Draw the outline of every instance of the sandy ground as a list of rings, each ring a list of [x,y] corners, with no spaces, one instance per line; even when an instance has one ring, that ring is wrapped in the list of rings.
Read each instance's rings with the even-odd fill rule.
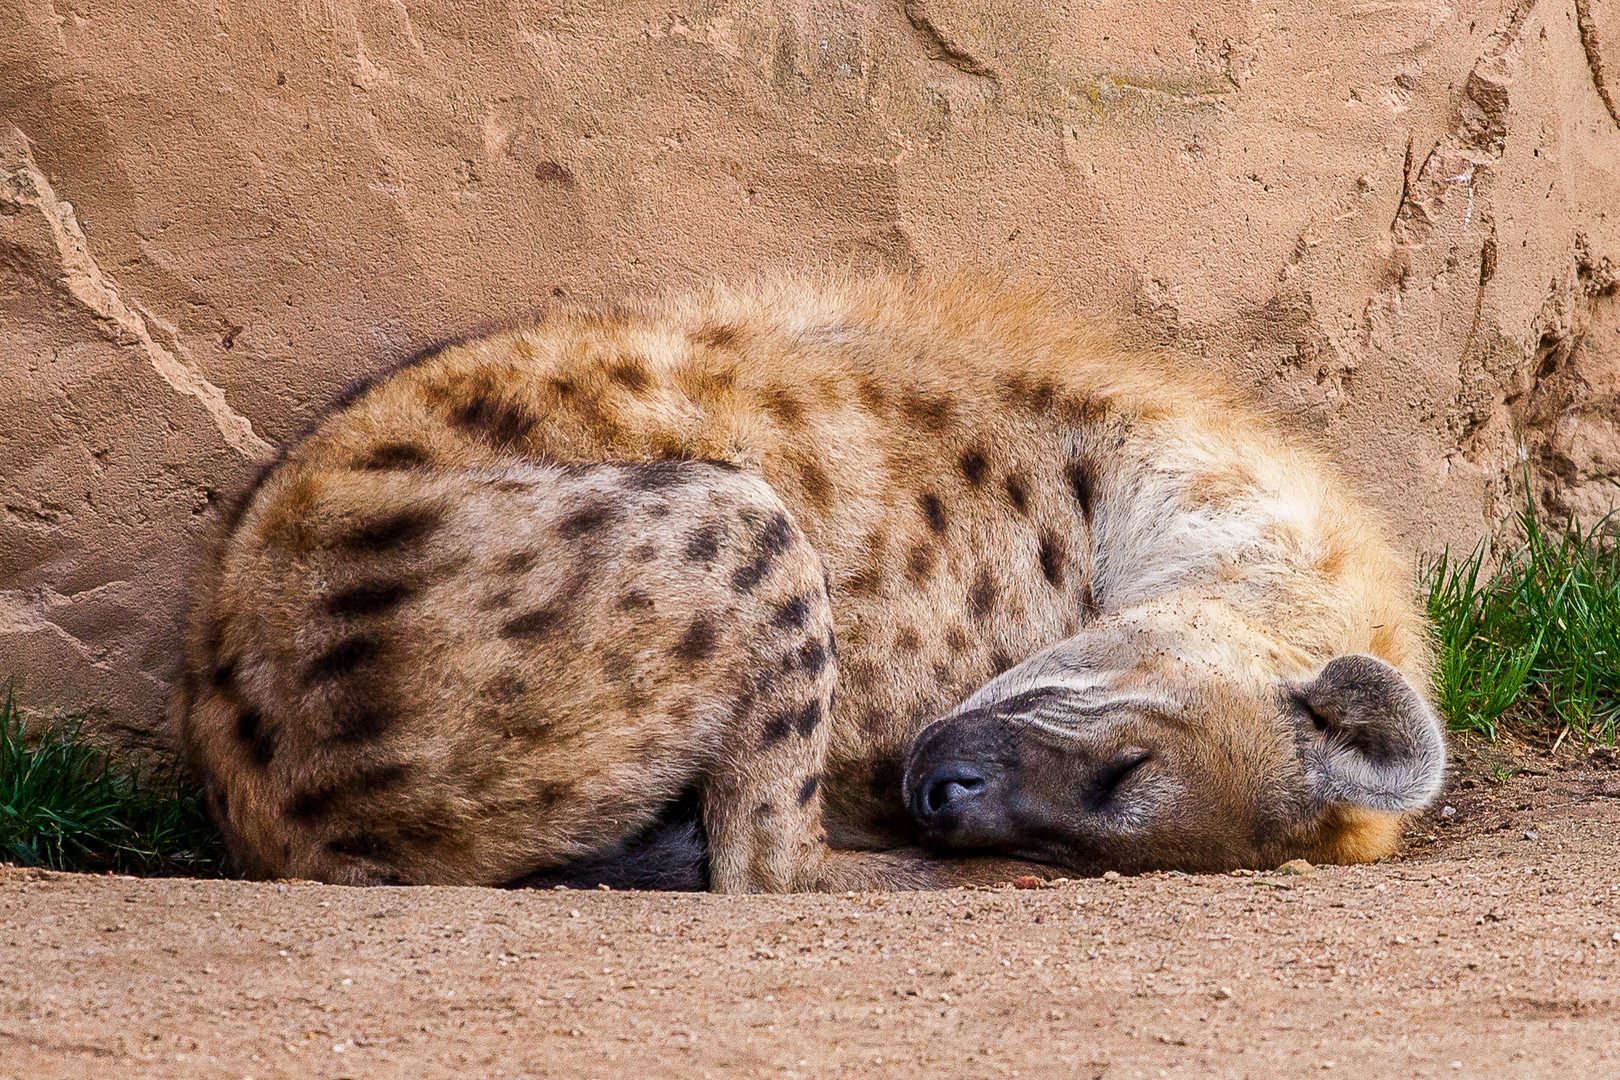
[[[925,894],[740,898],[638,893],[403,889],[118,879],[0,870],[0,1077],[621,1077],[987,1076],[1064,1077],[1257,1076],[1620,1077],[1620,777],[1612,754],[1569,754],[1558,763],[1515,760],[1524,771],[1495,783],[1487,761],[1460,769],[1441,805],[1416,827],[1401,861],[1292,876],[1157,876]]]

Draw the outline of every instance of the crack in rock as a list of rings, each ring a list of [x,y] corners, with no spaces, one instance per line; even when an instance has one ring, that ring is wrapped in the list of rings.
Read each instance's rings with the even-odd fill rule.
[[[177,392],[194,398],[207,411],[225,442],[249,461],[267,458],[275,448],[255,432],[250,421],[229,406],[221,389],[209,381],[186,356],[175,335],[169,334],[173,350],[156,341],[150,328],[157,321],[143,309],[133,308],[120,297],[115,282],[104,275],[90,253],[87,241],[70,204],[57,198],[51,185],[35,163],[25,135],[15,128],[0,133],[0,208],[12,212],[25,207],[41,213],[52,234],[62,270],[58,284],[96,318],[107,338],[121,345],[141,345],[156,373]]]
[[[961,46],[949,40],[929,16],[922,0],[904,0],[902,8],[909,22],[924,40],[931,58],[941,61],[967,75],[999,81],[997,73]]]
[[[1414,175],[1411,171],[1409,155],[1403,197],[1391,228],[1398,246],[1409,248],[1421,246],[1432,233],[1449,192],[1458,184],[1465,185],[1471,202],[1476,171],[1489,168],[1501,159],[1504,151],[1509,111],[1509,91],[1520,50],[1522,32],[1535,0],[1520,0],[1500,29],[1492,34],[1482,55],[1468,75],[1458,105],[1459,119],[1448,134],[1436,143]]]
[[[1606,74],[1601,54],[1596,25],[1591,8],[1591,0],[1574,0],[1580,38],[1595,88],[1616,125],[1620,127],[1620,105],[1606,82]]]

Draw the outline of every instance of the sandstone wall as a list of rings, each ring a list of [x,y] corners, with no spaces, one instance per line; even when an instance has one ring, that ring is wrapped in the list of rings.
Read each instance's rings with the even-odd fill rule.
[[[1620,453],[1620,309],[1613,265],[1620,260],[1620,1],[1299,3],[985,0],[836,0],[502,3],[301,0],[296,4],[3,0],[0,12],[0,679],[14,673],[32,702],[105,703],[131,728],[151,729],[160,712],[196,534],[275,442],[295,434],[343,383],[444,334],[563,298],[603,298],[799,266],[964,266],[1045,283],[1072,301],[1230,373],[1267,402],[1305,421],[1390,516],[1414,553],[1490,534],[1517,506],[1521,472],[1552,512],[1606,506]]]

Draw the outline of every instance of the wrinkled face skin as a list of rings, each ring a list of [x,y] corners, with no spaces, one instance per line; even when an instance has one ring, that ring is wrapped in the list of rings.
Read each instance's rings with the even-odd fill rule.
[[[995,853],[1049,863],[1077,874],[1173,869],[1199,871],[1270,867],[1300,856],[1316,861],[1350,861],[1382,855],[1402,814],[1422,807],[1438,792],[1445,756],[1440,724],[1421,696],[1393,667],[1371,656],[1339,657],[1303,678],[1222,678],[1206,665],[1166,662],[1159,652],[1150,663],[1101,671],[1059,648],[1030,661],[1032,672],[1013,670],[918,735],[906,762],[904,793],[925,845],[947,853]]]

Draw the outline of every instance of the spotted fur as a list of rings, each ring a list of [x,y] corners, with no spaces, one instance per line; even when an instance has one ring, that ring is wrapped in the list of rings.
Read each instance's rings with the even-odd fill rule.
[[[950,730],[1058,731],[1047,702],[1017,710],[984,705],[1062,683],[1078,717],[1112,715],[1104,701],[1153,702],[1163,760],[1184,763],[1140,788],[1136,810],[1164,827],[1114,859],[1122,865],[1227,865],[1292,855],[1353,860],[1381,855],[1430,784],[1427,765],[1382,803],[1353,795],[1378,781],[1306,777],[1344,754],[1295,730],[1282,701],[1309,701],[1313,675],[1336,657],[1370,653],[1403,685],[1427,685],[1426,635],[1405,575],[1370,515],[1319,461],[1219,391],[1163,359],[1131,353],[1039,297],[967,280],[865,278],[719,290],[612,312],[572,311],[433,351],[354,392],[263,475],[221,531],[199,583],[176,711],[182,740],[246,872],[356,883],[566,881],[580,866],[618,866],[638,852],[707,850],[701,880],[726,890],[926,885],[1004,875],[1012,864],[963,851],[920,852],[929,830],[906,810],[921,745],[945,746],[937,719],[974,715]],[[1233,810],[1203,832],[1176,833],[1150,798],[1179,784]],[[1273,807],[1261,793],[1278,777],[1298,799]],[[700,807],[701,821],[667,819],[674,804]],[[1004,843],[990,854],[1055,861]],[[1212,757],[1212,745],[1260,747]]]

